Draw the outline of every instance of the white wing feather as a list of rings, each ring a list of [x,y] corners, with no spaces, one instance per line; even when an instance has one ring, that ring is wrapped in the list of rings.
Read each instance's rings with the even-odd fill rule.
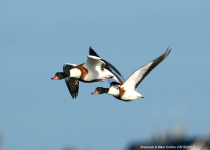
[[[101,59],[100,57],[96,57],[96,56],[89,55],[88,58],[88,59],[84,64],[83,66],[88,69],[95,69],[102,66],[102,64],[105,64]]]
[[[135,90],[135,88],[136,84],[140,81],[144,74],[152,64],[154,62],[152,61],[150,62],[144,66],[135,71],[124,83],[122,86],[123,87],[127,89]]]

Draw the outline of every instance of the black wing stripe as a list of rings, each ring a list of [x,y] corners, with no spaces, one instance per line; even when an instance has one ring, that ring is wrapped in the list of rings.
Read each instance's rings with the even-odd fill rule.
[[[113,72],[112,72],[121,84],[123,84],[123,81],[120,79],[122,78],[120,78]]]
[[[67,81],[65,81],[69,91],[73,99],[77,97],[78,96],[79,86],[79,81],[75,78],[71,78]]]
[[[104,61],[108,67],[112,68],[117,74],[121,76],[123,80],[124,80],[124,79],[120,72],[110,63],[103,59],[101,60]],[[113,73],[112,70],[111,72]]]
[[[113,82],[110,84],[110,88],[112,85],[122,85],[117,82]]]
[[[139,82],[136,84],[135,88],[135,90],[138,86],[149,73],[161,62],[168,56],[171,50],[170,48],[170,51],[168,47],[166,51],[166,52],[154,60],[153,59],[153,63],[152,64],[144,74]]]

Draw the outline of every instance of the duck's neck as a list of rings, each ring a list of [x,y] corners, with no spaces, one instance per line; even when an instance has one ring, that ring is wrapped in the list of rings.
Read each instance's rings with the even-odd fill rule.
[[[104,94],[102,93],[108,94],[109,90],[109,88],[102,88],[101,90],[101,94]]]

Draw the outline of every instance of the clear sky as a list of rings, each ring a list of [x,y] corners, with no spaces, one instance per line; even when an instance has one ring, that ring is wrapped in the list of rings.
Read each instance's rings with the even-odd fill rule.
[[[209,69],[210,59],[210,1],[184,0],[169,1],[163,0],[151,1],[136,0],[132,1],[116,0],[99,1],[53,0],[48,1],[44,0],[28,1],[18,0],[0,0],[0,66],[1,70],[0,87],[0,133],[4,138],[5,150],[62,150],[69,146],[82,150],[124,150],[135,141],[145,141],[150,140],[152,131],[155,127],[159,131],[166,130],[175,123],[185,125],[188,137],[200,135],[208,137],[210,123],[209,110],[210,102],[209,95],[210,73]],[[136,90],[146,97],[128,103],[120,101],[109,95],[91,95],[97,86],[109,87],[108,82],[98,83],[80,83],[79,95],[76,99],[72,99],[63,80],[54,82],[50,78],[54,76],[56,72],[61,71],[64,63],[71,63],[80,64],[86,61],[90,46],[104,59],[110,62],[119,70],[126,79],[137,69],[164,53],[168,47],[172,48],[170,55],[146,77]]]

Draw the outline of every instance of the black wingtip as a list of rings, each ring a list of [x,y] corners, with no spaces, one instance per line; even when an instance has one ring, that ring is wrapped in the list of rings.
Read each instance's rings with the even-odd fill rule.
[[[166,52],[169,51],[169,53],[172,49],[173,48],[169,49],[169,46],[166,51]]]
[[[169,46],[165,52],[166,55],[167,53],[167,57],[169,55],[172,49],[169,49]]]
[[[119,71],[110,63],[103,59],[102,59],[106,64],[107,66],[112,68],[121,78],[125,81],[123,77]],[[112,70],[111,72],[113,73]]]
[[[100,57],[90,46],[89,51],[89,55],[96,56],[96,57]]]
[[[78,95],[79,94],[70,93],[71,97],[74,99],[76,99]]]
[[[77,95],[71,95],[73,99],[76,99],[77,97]]]

